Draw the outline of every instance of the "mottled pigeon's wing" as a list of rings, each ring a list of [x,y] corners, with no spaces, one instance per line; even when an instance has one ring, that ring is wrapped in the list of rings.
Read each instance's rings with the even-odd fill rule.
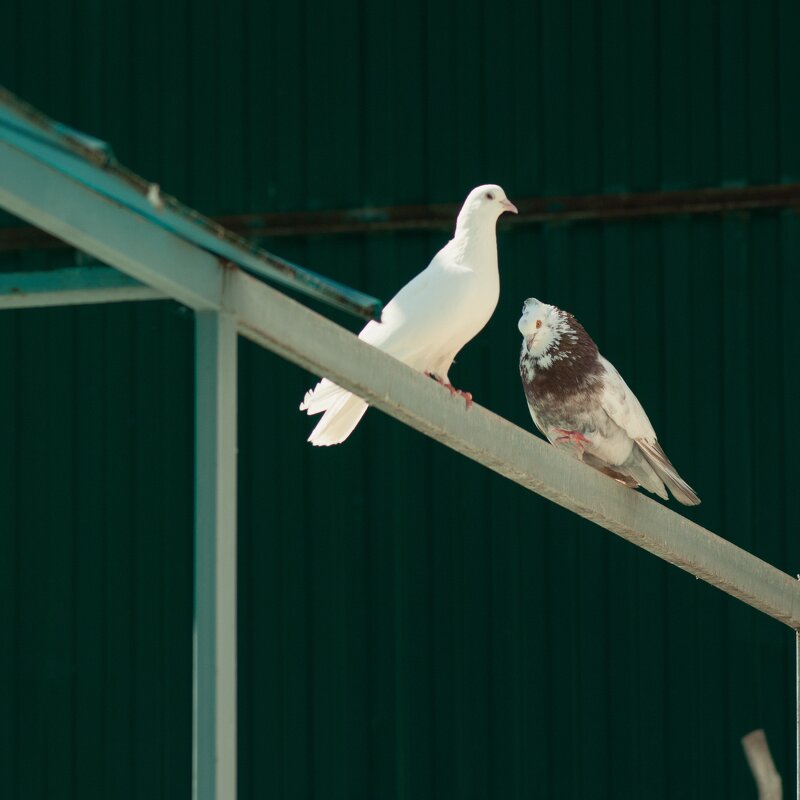
[[[600,397],[600,402],[607,415],[634,440],[643,440],[655,442],[656,434],[641,404],[614,367],[607,359],[600,355],[599,359],[605,370],[602,383],[603,387]]]
[[[685,505],[696,505],[700,503],[700,499],[687,483],[681,478],[657,441],[655,432],[642,406],[613,366],[600,355],[601,361],[605,368],[605,378],[601,401],[604,409],[614,422],[626,431],[652,468],[678,501]]]
[[[534,409],[530,402],[528,402],[526,397],[527,406],[532,419],[534,422],[536,427],[542,435],[549,440],[547,432],[540,422]]]

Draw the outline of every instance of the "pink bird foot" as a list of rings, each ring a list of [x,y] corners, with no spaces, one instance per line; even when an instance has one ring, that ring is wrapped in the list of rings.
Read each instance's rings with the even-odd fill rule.
[[[558,428],[553,428],[554,432],[561,434],[556,440],[559,443],[571,443],[578,447],[581,453],[583,453],[585,446],[591,443],[581,432],[573,430],[569,430]]]
[[[457,389],[450,384],[449,387],[453,393],[457,394],[464,398],[466,407],[466,410],[468,410],[472,407],[473,403],[473,397],[471,393],[463,390]]]

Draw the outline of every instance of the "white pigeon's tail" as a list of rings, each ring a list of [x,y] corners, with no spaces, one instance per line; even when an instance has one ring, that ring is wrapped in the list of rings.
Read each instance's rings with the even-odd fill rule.
[[[641,439],[637,439],[636,443],[643,453],[659,477],[666,485],[678,502],[688,506],[698,505],[701,501],[693,490],[679,475],[659,444]]]
[[[315,446],[326,446],[338,444],[346,440],[355,428],[369,405],[365,401],[333,383],[327,379],[323,379],[315,388],[307,392],[300,406],[301,411],[305,410],[309,415],[325,412],[322,418],[309,436],[308,441]]]

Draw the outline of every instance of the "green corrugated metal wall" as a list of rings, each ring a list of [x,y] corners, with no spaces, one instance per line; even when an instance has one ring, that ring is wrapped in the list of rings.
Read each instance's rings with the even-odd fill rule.
[[[763,725],[787,787],[793,783],[793,643],[789,630],[372,411],[344,447],[314,451],[303,442],[311,426],[295,409],[311,377],[243,341],[241,345],[240,778],[242,798],[751,798],[755,794],[737,739]],[[0,81],[54,117],[107,139],[123,162],[206,213],[315,209],[459,200],[477,182],[499,181],[512,197],[800,181],[800,110],[794,92],[800,69],[800,6],[791,1],[640,0],[507,2],[311,3],[4,0],[0,25]],[[166,304],[1,313],[0,487],[0,796],[12,798],[185,798],[190,792],[192,495],[192,326],[189,312]],[[518,309],[533,294],[576,312],[641,397],[672,459],[705,501],[687,515],[794,575],[800,564],[793,415],[798,396],[797,298],[800,221],[793,212],[531,228],[500,235],[502,301],[487,330],[465,350],[451,374],[485,406],[530,428],[516,372]],[[405,233],[266,242],[277,252],[386,299],[427,262],[445,235]],[[31,269],[65,260],[54,253],[2,255],[2,269]]]

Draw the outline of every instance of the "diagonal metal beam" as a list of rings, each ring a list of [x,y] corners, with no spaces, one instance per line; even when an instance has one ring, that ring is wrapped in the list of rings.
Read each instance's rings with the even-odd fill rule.
[[[778,569],[640,493],[628,489],[566,455],[537,437],[478,405],[467,413],[460,398],[453,398],[432,381],[356,338],[353,334],[263,284],[258,285],[246,275],[231,274],[226,288],[226,304],[236,312],[241,334],[318,375],[325,376],[365,398],[372,405],[494,471],[605,528],[797,630],[800,626],[800,583]]]
[[[224,310],[235,316],[239,331],[250,339],[317,374],[324,375],[364,397],[369,403],[493,470],[617,534],[796,629],[800,629],[800,584],[779,570],[649,498],[629,490],[563,454],[523,430],[479,407],[466,414],[461,404],[424,377],[359,340],[355,336],[234,267],[222,267],[213,256],[23,154],[0,143],[0,206],[63,238],[143,282],[198,310]]]
[[[104,263],[112,265],[165,295],[181,302],[196,310],[214,310],[219,308],[223,272],[217,258],[74,180],[5,143],[0,142],[0,206],[14,214],[61,238]]]
[[[13,309],[122,302],[166,299],[164,294],[117,270],[106,267],[77,267],[43,272],[15,273],[0,273],[0,309]]]

